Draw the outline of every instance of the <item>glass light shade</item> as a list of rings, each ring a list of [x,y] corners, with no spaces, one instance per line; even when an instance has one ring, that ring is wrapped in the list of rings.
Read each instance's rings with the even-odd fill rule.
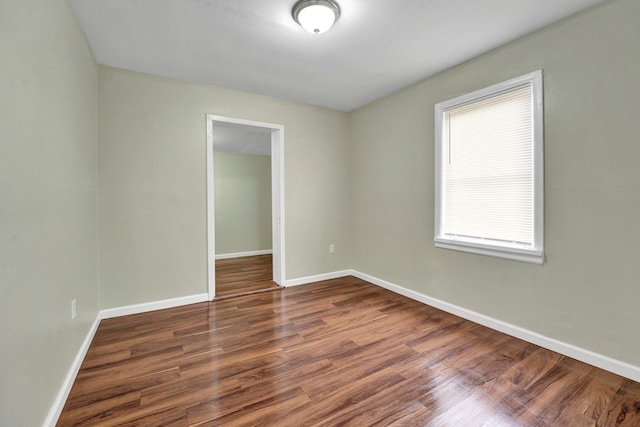
[[[294,6],[293,13],[294,19],[307,31],[313,34],[321,34],[329,30],[338,18],[340,11],[339,6],[334,1],[328,0],[304,0],[299,2]]]

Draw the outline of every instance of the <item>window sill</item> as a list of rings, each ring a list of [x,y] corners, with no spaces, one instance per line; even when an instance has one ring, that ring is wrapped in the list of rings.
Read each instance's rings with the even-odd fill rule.
[[[436,238],[434,239],[436,247],[441,248],[483,255],[540,265],[544,265],[544,253],[541,251],[520,250],[507,248],[501,248],[464,242],[454,241]]]

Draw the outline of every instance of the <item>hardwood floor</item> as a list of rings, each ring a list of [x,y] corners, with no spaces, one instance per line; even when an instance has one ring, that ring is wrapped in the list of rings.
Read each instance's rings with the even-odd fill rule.
[[[276,283],[272,281],[273,275],[272,254],[262,255],[215,260],[216,288],[216,297],[223,297],[231,295],[240,294],[267,289],[275,289],[280,287]]]
[[[478,325],[414,301],[355,278],[349,277],[281,290],[102,321],[59,419],[58,426],[224,426],[367,426],[374,425],[419,426],[640,426],[640,384]]]

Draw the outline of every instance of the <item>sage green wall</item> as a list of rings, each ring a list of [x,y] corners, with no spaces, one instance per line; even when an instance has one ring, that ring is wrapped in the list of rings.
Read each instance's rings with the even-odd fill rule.
[[[215,224],[215,249],[216,255],[272,249],[271,192],[271,156],[214,152]]]
[[[0,426],[36,426],[42,424],[98,312],[96,166],[97,132],[97,67],[69,2],[62,0],[3,0],[0,4],[0,301]],[[77,299],[77,317],[72,322],[70,302]]]
[[[206,228],[206,113],[284,125],[286,278],[291,279],[345,269],[349,266],[350,185],[349,154],[349,115],[341,112],[218,87],[194,85],[134,72],[100,66],[98,90],[99,138],[99,193],[101,292],[102,309],[203,293],[207,290]],[[336,245],[336,254],[329,254],[327,246],[332,243]]]
[[[640,239],[640,119],[640,80],[637,75],[640,68],[640,1],[619,0],[608,2],[440,74],[353,113],[353,178],[352,267],[424,294],[635,365],[640,365],[640,335],[637,330],[639,322],[640,271],[638,243]],[[437,102],[539,69],[544,69],[545,140],[546,264],[541,266],[434,248],[434,127],[433,108]]]

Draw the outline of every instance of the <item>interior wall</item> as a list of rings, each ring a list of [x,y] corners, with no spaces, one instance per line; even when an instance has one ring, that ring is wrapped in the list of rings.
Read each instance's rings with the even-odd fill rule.
[[[265,250],[273,249],[272,240],[271,156],[221,152],[214,152],[215,231],[215,249],[216,255]]]
[[[456,305],[640,367],[640,336],[637,332],[640,273],[637,244],[640,239],[640,143],[640,121],[636,118],[640,109],[640,60],[639,3],[635,0],[613,0],[453,68],[353,113],[353,176],[353,239],[352,268]],[[545,207],[546,263],[541,266],[434,248],[434,105],[438,102],[536,70],[544,70],[545,144]]]
[[[101,290],[102,309],[205,293],[207,289],[206,198],[206,113],[275,124],[284,125],[285,221],[286,279],[292,279],[348,268],[350,252],[349,239],[350,208],[349,163],[349,115],[341,112],[218,87],[194,85],[139,73],[99,66],[99,193]],[[335,244],[336,254],[329,254],[328,244]]]
[[[0,426],[41,426],[98,312],[96,151],[97,147],[97,66],[69,2],[58,0],[2,0],[0,7],[0,238]],[[77,318],[71,319],[71,299],[77,300]]]

